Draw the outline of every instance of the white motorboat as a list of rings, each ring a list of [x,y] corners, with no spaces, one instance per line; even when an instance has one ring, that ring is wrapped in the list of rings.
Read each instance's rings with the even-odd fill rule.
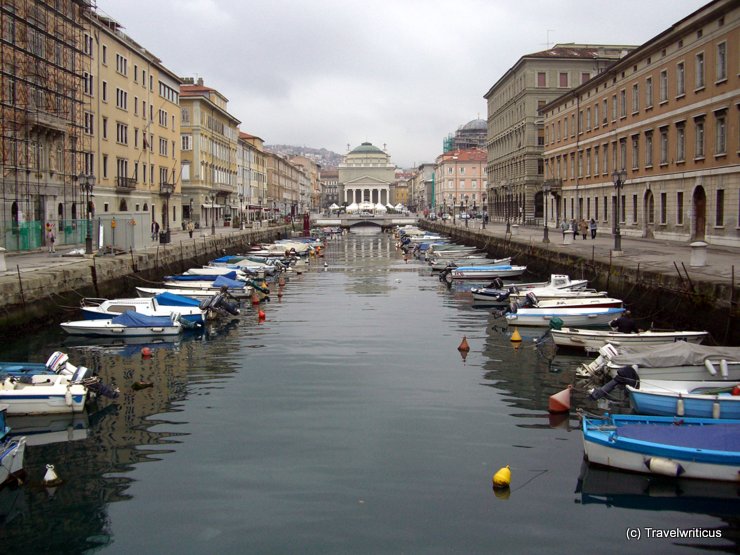
[[[207,288],[203,289],[161,288],[136,287],[137,294],[141,297],[152,297],[167,293],[194,298],[199,300],[210,299],[220,291],[219,289]],[[239,289],[228,288],[228,294],[236,299],[249,299],[254,291],[252,286],[246,285]]]
[[[429,262],[433,271],[441,271],[449,267],[489,265],[511,265],[511,258],[509,257],[498,259],[492,259],[488,258],[483,255],[479,256],[475,255],[471,255],[463,258],[432,258]]]
[[[98,299],[86,298],[82,300],[82,314],[85,320],[102,320],[109,319],[128,311],[134,311],[149,316],[170,316],[175,315],[183,320],[196,324],[203,324],[206,317],[205,312],[201,309],[197,300],[193,298],[191,306],[180,306],[161,305],[156,297],[138,297],[134,298],[110,299]],[[187,297],[180,297],[186,300]]]
[[[638,414],[669,416],[732,419],[740,419],[740,385],[732,382],[711,380],[709,381],[647,380],[641,379],[636,387],[628,384],[626,386],[633,411]]]
[[[587,285],[587,280],[571,280],[568,275],[556,274],[552,274],[549,281],[511,284],[516,287],[517,291],[525,293],[534,290],[535,294],[540,295],[540,292],[536,291],[537,289],[546,288],[564,290],[574,290],[585,289]]]
[[[720,380],[730,382],[740,382],[740,347],[713,347],[695,344],[684,341],[659,345],[624,345],[617,347],[609,343],[598,349],[599,355],[593,362],[583,364],[576,370],[579,376],[589,378],[595,377],[616,376],[620,369],[627,367],[634,369],[640,379],[656,380],[660,379],[688,381],[693,380]]]
[[[559,318],[566,325],[570,327],[577,326],[607,326],[610,321],[618,317],[625,310],[620,307],[588,307],[572,308],[550,307],[548,308],[519,308],[516,313],[506,313],[505,317],[510,325],[525,326],[537,326],[548,327],[552,318]]]
[[[526,270],[526,266],[498,265],[479,265],[475,266],[464,266],[445,269],[439,277],[444,280],[453,279],[488,280],[493,279],[498,277],[503,278],[517,277],[522,275]]]
[[[566,347],[582,348],[586,350],[597,350],[605,344],[610,343],[616,346],[637,344],[642,345],[658,345],[683,341],[694,343],[701,343],[709,333],[705,331],[657,331],[649,330],[637,333],[621,333],[616,331],[596,330],[565,327],[559,330],[552,328],[551,333],[556,345]]]
[[[593,289],[583,289],[573,290],[552,288],[548,287],[519,291],[515,284],[509,284],[506,286],[514,290],[511,294],[512,301],[522,299],[529,293],[533,293],[539,300],[564,299],[581,299],[601,297],[607,297],[607,291],[597,291]]]
[[[557,297],[545,299],[538,298],[533,292],[528,292],[523,299],[512,302],[511,308],[511,312],[516,312],[523,308],[539,308],[543,309],[562,308],[620,308],[624,305],[622,300],[608,297]]]
[[[72,335],[115,337],[155,336],[178,335],[183,331],[183,326],[176,315],[164,316],[148,316],[132,311],[128,311],[110,319],[96,319],[65,322],[60,324],[63,330]]]

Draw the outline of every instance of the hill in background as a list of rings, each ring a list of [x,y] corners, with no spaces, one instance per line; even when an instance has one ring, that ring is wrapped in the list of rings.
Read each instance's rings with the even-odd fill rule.
[[[265,149],[271,152],[286,156],[303,156],[313,160],[324,169],[335,169],[342,162],[343,156],[325,148],[315,148],[303,146],[283,145],[265,145]]]

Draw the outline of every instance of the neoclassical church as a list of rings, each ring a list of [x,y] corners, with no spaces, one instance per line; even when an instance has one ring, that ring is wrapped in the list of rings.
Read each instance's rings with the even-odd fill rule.
[[[384,151],[368,142],[364,142],[346,154],[343,161],[338,167],[338,180],[340,204],[345,206],[355,203],[359,205],[364,202],[387,205],[391,202],[390,188],[395,179],[395,165],[390,162],[390,156]]]

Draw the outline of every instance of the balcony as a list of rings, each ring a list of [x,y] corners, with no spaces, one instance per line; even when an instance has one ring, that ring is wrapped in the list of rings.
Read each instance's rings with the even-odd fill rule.
[[[543,187],[547,188],[554,194],[558,194],[562,189],[562,179],[548,179],[543,182]]]
[[[116,179],[116,188],[118,192],[129,192],[136,189],[136,179],[127,177],[117,176]]]

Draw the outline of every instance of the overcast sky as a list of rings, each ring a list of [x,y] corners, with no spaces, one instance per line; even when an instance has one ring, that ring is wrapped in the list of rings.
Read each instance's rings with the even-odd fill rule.
[[[698,0],[446,0],[97,0],[98,9],[123,25],[128,35],[163,61],[164,66],[181,76],[199,77],[229,99],[229,111],[242,122],[240,130],[262,137],[266,143],[324,147],[341,154],[365,141],[387,148],[393,162],[402,168],[433,161],[441,151],[443,138],[474,118],[486,118],[485,93],[522,55],[543,50],[556,43],[642,44],[706,3]]]

